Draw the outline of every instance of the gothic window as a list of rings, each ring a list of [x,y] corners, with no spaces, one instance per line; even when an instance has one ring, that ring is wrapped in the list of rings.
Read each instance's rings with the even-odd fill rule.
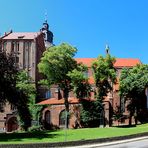
[[[15,63],[19,63],[19,57],[16,57],[15,59]]]
[[[59,124],[60,126],[64,126],[65,124],[65,113],[66,115],[65,110],[62,110],[59,115]]]
[[[25,42],[25,48],[24,46],[25,50],[24,49],[25,53],[25,67],[28,68],[30,66],[31,56],[30,57],[31,52],[30,54],[31,48],[31,42]]]
[[[50,111],[49,110],[45,112],[45,119],[46,123],[50,124]]]
[[[17,42],[17,51],[19,51],[19,42]]]
[[[17,42],[13,41],[11,44],[11,52],[14,52],[14,54],[18,54],[19,48],[19,42]]]
[[[49,89],[47,92],[46,90],[45,97],[47,99],[51,97],[51,93]]]
[[[15,42],[12,42],[11,45],[11,52],[14,52],[15,48]]]
[[[19,55],[18,50],[19,46],[19,42],[17,42],[13,41],[12,43],[11,41],[11,51],[13,55],[13,58],[16,65],[17,63],[18,65],[19,61],[18,53]]]
[[[25,68],[29,67],[28,66],[28,45],[26,41],[25,44],[25,51],[24,49],[25,53]]]

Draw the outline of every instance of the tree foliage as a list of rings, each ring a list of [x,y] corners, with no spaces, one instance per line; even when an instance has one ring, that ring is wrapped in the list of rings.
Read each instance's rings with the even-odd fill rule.
[[[128,110],[130,111],[130,117],[129,124],[131,124],[131,118],[134,114],[138,115],[140,110],[143,106],[140,102],[141,102],[143,98],[146,98],[145,94],[145,90],[148,85],[148,65],[143,65],[141,64],[129,69],[128,68],[124,68],[121,73],[120,82],[120,96],[125,98],[127,101],[127,98],[130,102],[128,106]]]
[[[59,46],[55,46],[48,48],[43,54],[43,58],[42,56],[41,61],[38,66],[39,67],[39,71],[45,75],[50,83],[51,84],[55,84],[59,85],[61,89],[65,89],[65,88],[70,90],[71,89],[70,80],[71,80],[69,76],[67,75],[69,71],[72,71],[77,65],[76,61],[73,58],[77,50],[69,45],[64,43]]]
[[[111,57],[108,53],[105,58],[101,56],[98,57],[97,60],[92,63],[92,69],[94,74],[95,86],[95,90],[93,90],[95,94],[95,101],[94,101],[90,103],[89,101],[85,101],[83,106],[82,117],[86,123],[87,120],[88,126],[91,122],[92,126],[94,122],[94,126],[98,126],[100,124],[100,120],[102,120],[98,118],[102,118],[103,114],[102,115],[104,109],[102,104],[105,96],[107,96],[108,92],[110,92],[112,89],[112,84],[116,82],[116,72],[114,66],[115,58]]]
[[[6,102],[8,102],[12,105],[16,107],[19,115],[23,123],[23,126],[26,131],[31,124],[31,116],[29,111],[28,104],[27,106],[29,100],[28,99],[26,96],[26,95],[22,90],[18,90],[16,86],[17,78],[18,69],[17,69],[15,61],[14,63],[14,59],[13,55],[9,54],[9,55],[5,52],[1,50],[0,51],[0,71],[0,76],[1,74],[0,81],[0,101],[3,107],[4,105],[5,107]]]
[[[39,119],[39,115],[42,108],[42,106],[36,105],[35,99],[36,97],[36,90],[35,85],[36,84],[32,83],[32,78],[29,76],[28,75],[26,71],[24,69],[23,71],[19,71],[17,77],[17,81],[16,85],[17,89],[18,89],[24,92],[29,101],[28,102],[29,109],[32,117],[32,121],[36,121],[40,122],[38,121]]]
[[[103,114],[102,109],[103,111],[103,106],[102,102],[105,96],[107,96],[107,93],[112,90],[112,83],[115,83],[116,79],[116,75],[114,66],[113,65],[115,61],[115,58],[111,57],[108,53],[104,59],[102,56],[101,57],[100,55],[96,61],[92,63],[92,69],[94,73],[95,86],[95,90],[93,90],[91,85],[89,84],[88,77],[86,77],[82,71],[86,71],[88,69],[87,68],[84,70],[74,70],[72,74],[71,72],[72,81],[75,89],[73,90],[75,91],[78,98],[80,98],[81,104],[82,104],[81,115],[81,119],[84,127],[94,127],[99,126],[101,118],[102,118]],[[91,92],[93,92],[94,91],[96,100],[91,100],[90,97]]]
[[[90,96],[91,88],[91,87],[88,81],[89,78],[83,74],[87,71],[88,68],[81,63],[80,62],[77,66],[77,68],[72,71],[68,73],[68,75],[71,79],[71,85],[73,88],[73,90],[76,96],[79,100],[81,103],[83,100],[83,99]]]
[[[96,89],[96,98],[98,99],[102,99],[102,101],[104,97],[107,96],[108,92],[110,92],[112,89],[112,84],[116,82],[116,71],[114,67],[115,59],[115,58],[110,56],[110,54],[107,54],[105,58],[101,56],[98,57],[96,61],[94,61],[93,65],[92,63],[92,67],[94,74],[95,83]]]
[[[51,84],[49,85],[56,84],[58,88],[59,88],[63,91],[63,95],[65,102],[64,101],[65,105],[66,112],[69,112],[69,105],[68,100],[69,92],[73,90],[74,86],[76,91],[76,89],[77,89],[75,84],[78,82],[82,81],[84,78],[83,74],[80,72],[83,71],[84,67],[82,69],[82,65],[81,64],[77,64],[77,61],[73,58],[75,55],[77,51],[77,49],[65,43],[62,43],[62,44],[58,46],[54,46],[49,48],[43,53],[43,58],[42,56],[41,61],[38,66],[39,68],[39,72],[43,73],[46,77],[46,83]],[[66,118],[67,126],[68,128],[68,115]]]
[[[101,116],[102,106],[100,106],[100,102],[96,100],[83,99],[81,102],[82,106],[81,113],[81,117],[82,125],[85,127],[96,127],[100,126],[100,119],[102,115]]]
[[[28,97],[28,99],[31,95],[35,95],[35,90],[36,92],[35,86],[32,82],[31,76],[30,78],[25,70],[22,71],[19,71],[17,75],[17,79],[16,86],[19,90],[25,91],[24,92]]]

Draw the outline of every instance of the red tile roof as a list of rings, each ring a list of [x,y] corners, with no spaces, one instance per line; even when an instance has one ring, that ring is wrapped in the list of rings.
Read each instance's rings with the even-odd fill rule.
[[[46,104],[51,105],[55,105],[64,104],[64,97],[63,99],[51,98],[46,100],[45,100],[38,103],[38,105],[48,105]],[[71,104],[75,104],[79,103],[79,100],[76,98],[68,98],[68,102]]]
[[[78,63],[82,63],[87,66],[90,67],[91,67],[93,61],[97,59],[95,58],[75,58],[75,59]]]
[[[116,67],[132,67],[138,65],[136,64],[141,64],[141,61],[139,59],[127,58],[116,58],[116,61],[114,65]],[[96,58],[75,58],[78,63],[82,63],[87,66],[90,67],[91,67],[92,62],[96,60]]]
[[[42,101],[36,104],[41,105],[57,105],[64,104],[64,98],[60,99],[54,98],[49,98],[49,99]],[[68,98],[69,105],[70,104],[78,104],[80,102],[79,99],[72,97]],[[90,101],[94,101],[94,99],[86,98],[88,99],[84,99]]]
[[[5,39],[34,39],[41,33],[39,32],[13,32],[9,34],[2,38]]]
[[[114,66],[117,67],[121,68],[124,67],[132,67],[138,65],[136,64],[141,64],[140,60],[139,59],[125,58],[117,58],[115,63]],[[38,103],[40,105],[57,105],[64,104],[64,99],[59,99],[59,100],[55,98],[52,98],[45,100]],[[87,66],[90,67],[93,61],[97,59],[95,58],[76,58],[76,60],[78,63],[82,63],[81,62]],[[69,98],[68,100],[70,104],[80,103],[78,102],[80,101],[76,98]],[[89,81],[92,85],[94,82],[94,78],[92,76],[89,79]],[[119,84],[116,84],[114,87],[114,89],[118,90],[119,88]]]
[[[114,66],[117,67],[132,67],[138,65],[136,64],[141,64],[141,61],[139,59],[127,58],[117,58],[115,63]]]

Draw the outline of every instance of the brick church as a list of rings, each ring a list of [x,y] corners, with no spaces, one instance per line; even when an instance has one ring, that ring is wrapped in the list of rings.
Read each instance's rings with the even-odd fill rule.
[[[41,75],[38,73],[37,66],[43,53],[48,47],[53,46],[53,34],[50,30],[49,32],[49,26],[46,20],[43,24],[43,27],[38,31],[40,32],[14,32],[11,30],[10,32],[6,33],[4,33],[4,35],[0,37],[0,47],[7,53],[13,53],[15,60],[15,61],[17,65],[20,70],[26,70],[28,74],[32,79],[32,83],[36,85],[39,79],[40,80],[41,79]],[[16,115],[16,111],[12,106],[7,103],[5,107],[1,108],[0,115],[0,131],[7,130],[5,131],[10,131],[15,130],[18,128]]]
[[[15,32],[11,31],[7,33],[0,37],[0,44],[3,50],[4,50],[8,53],[13,52],[15,58],[16,64],[18,64],[19,70],[23,69],[27,71],[28,75],[32,77],[32,83],[36,84],[41,79],[41,75],[38,73],[37,66],[39,62],[43,52],[49,47],[53,46],[53,33],[49,30],[49,26],[46,20],[39,32]],[[59,91],[60,91],[56,86],[52,86],[50,90],[46,90],[41,88],[38,88],[39,93],[38,97],[43,98],[41,102],[37,103],[40,105],[48,105],[42,112],[42,119],[47,126],[52,125],[58,127],[63,127],[65,123],[64,117],[64,99],[58,97]],[[101,117],[105,119],[104,122],[105,125],[108,126],[112,117],[110,114],[110,108],[116,109],[117,106],[120,106],[125,114],[127,113],[126,107],[126,103],[120,98],[118,93],[119,89],[119,83],[115,84],[113,87],[113,91],[109,93],[104,102],[104,109],[102,113]],[[18,129],[17,119],[16,114],[16,110],[12,106],[7,103],[6,107],[1,108],[0,115],[0,131],[5,131],[10,132]],[[69,123],[69,127],[72,128],[75,126],[75,122],[80,116],[80,108],[81,104],[71,91],[69,96],[69,100],[71,116]],[[139,59],[124,58],[117,58],[114,66],[117,71],[117,78],[121,77],[120,76],[121,69],[125,67],[130,68],[137,65],[141,63]],[[87,75],[88,75],[90,83],[91,83],[92,87],[94,86],[93,73],[91,69],[91,65],[95,58],[76,58],[76,60],[79,64],[81,62],[88,67]],[[94,94],[92,94],[90,99],[94,99]]]
[[[103,126],[110,126],[111,124],[115,125],[116,123],[114,120],[112,124],[111,122],[113,117],[112,114],[112,110],[114,110],[115,111],[119,106],[122,111],[122,113],[126,116],[128,116],[128,112],[126,107],[128,102],[125,102],[119,95],[119,79],[122,68],[131,68],[136,65],[141,63],[139,59],[125,58],[117,58],[115,63],[114,66],[116,70],[117,76],[117,82],[114,86],[113,84],[113,89],[104,100],[103,102],[104,110],[103,109],[100,115],[100,123],[98,123],[98,126],[103,124]],[[39,103],[37,104],[44,105],[49,105],[43,110],[43,114],[42,118],[46,126],[48,126],[52,125],[56,127],[64,127],[65,123],[65,119],[64,112],[65,110],[64,99],[59,98],[59,90],[56,86],[52,86],[50,90],[50,97]],[[80,107],[81,105],[79,101],[72,92],[71,92],[69,96],[70,112],[69,127],[74,129],[76,121],[80,121],[80,112],[81,114]],[[88,67],[88,72],[87,70],[86,74],[88,77],[92,88],[94,87],[94,83],[93,74],[91,67],[92,62],[97,59],[93,58],[77,58],[75,59],[78,63],[82,63]],[[86,98],[90,100],[90,101],[96,99],[94,98],[94,94],[92,91],[90,98]],[[123,119],[122,124],[124,124],[128,121]]]

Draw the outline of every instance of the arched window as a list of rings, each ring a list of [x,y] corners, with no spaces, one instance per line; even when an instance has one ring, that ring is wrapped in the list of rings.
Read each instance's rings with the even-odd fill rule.
[[[59,124],[60,126],[64,126],[65,124],[65,110],[62,110],[59,115]]]
[[[50,111],[49,110],[45,112],[45,119],[46,123],[50,124]]]

